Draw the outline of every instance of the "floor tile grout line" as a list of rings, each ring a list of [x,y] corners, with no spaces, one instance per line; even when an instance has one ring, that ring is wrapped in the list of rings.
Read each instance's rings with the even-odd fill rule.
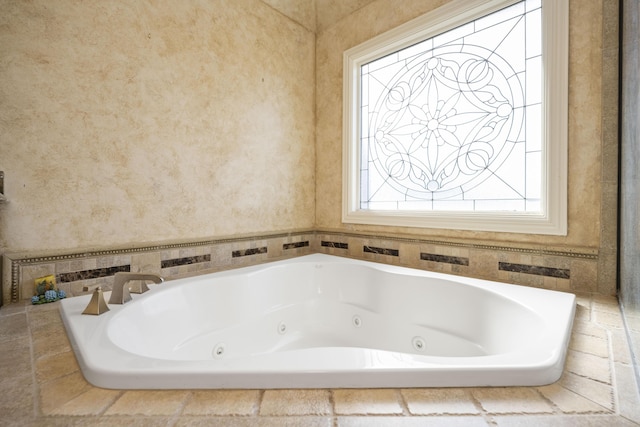
[[[401,388],[396,388],[398,389],[395,389],[396,398],[402,410],[403,415],[411,417],[413,415],[409,409],[408,404],[405,399]]]
[[[32,395],[33,405],[32,411],[33,415],[36,419],[40,416],[41,411],[40,408],[40,387],[36,377],[35,360],[34,340],[33,337],[32,326],[28,308],[26,305],[25,308],[24,315],[26,320],[27,326],[30,354],[30,360],[32,389],[33,397]]]
[[[612,335],[610,330],[607,330],[608,343],[609,359],[608,361],[611,380],[611,384],[613,396],[613,411],[616,415],[620,415],[620,407],[617,386],[618,388],[617,382],[614,358],[614,352],[613,348]]]

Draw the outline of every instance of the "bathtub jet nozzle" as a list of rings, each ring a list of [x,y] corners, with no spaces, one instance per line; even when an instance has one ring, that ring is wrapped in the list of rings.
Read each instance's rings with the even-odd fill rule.
[[[165,280],[160,276],[155,274],[120,272],[114,274],[114,282],[111,295],[109,300],[109,304],[124,304],[132,299],[128,287],[126,286],[129,281],[136,280],[141,281],[141,288],[139,293],[143,293],[149,290],[145,282],[148,281],[152,281],[157,284],[161,283]]]
[[[99,285],[94,291],[91,299],[89,303],[85,309],[81,314],[95,315],[99,315],[109,311],[109,309],[106,302],[105,302],[102,290]]]

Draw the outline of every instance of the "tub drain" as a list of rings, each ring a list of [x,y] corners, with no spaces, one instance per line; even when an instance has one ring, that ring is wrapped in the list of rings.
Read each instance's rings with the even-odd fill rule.
[[[421,337],[414,337],[412,340],[412,344],[414,349],[421,352],[425,350],[426,349],[426,345],[425,340]]]
[[[219,343],[214,346],[212,353],[212,356],[216,359],[221,359],[223,356],[225,352],[225,344],[223,343]]]

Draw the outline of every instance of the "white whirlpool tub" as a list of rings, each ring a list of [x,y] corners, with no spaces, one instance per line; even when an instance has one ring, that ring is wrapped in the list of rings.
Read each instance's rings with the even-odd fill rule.
[[[110,305],[111,311],[98,316],[80,315],[90,300],[90,295],[61,300],[61,314],[83,374],[89,382],[99,387],[123,389],[229,388],[332,388],[518,386],[552,384],[562,373],[575,310],[575,297],[571,294],[486,281],[319,254],[153,285],[151,290],[122,305]]]

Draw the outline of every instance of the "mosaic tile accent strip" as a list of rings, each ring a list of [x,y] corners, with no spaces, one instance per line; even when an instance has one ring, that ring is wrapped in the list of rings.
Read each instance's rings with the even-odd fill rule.
[[[566,279],[570,279],[570,270],[566,269],[538,266],[503,262],[499,262],[499,270],[506,271],[522,273],[545,276]]]
[[[186,265],[211,261],[211,257],[210,253],[205,255],[188,257],[165,260],[161,262],[161,268],[167,268],[177,266]]]
[[[370,253],[387,255],[392,256],[399,256],[399,250],[395,249],[386,248],[382,248],[370,246],[363,246],[363,251],[366,253]]]
[[[382,236],[370,234],[340,232],[340,236],[344,237],[345,235],[353,238],[370,239],[383,239],[389,241],[420,244],[423,245],[427,244],[474,249],[490,250],[498,252],[507,252],[524,253],[540,255],[560,256],[574,258],[590,259],[594,260],[598,259],[598,252],[590,252],[566,251],[546,248],[522,247],[505,246],[459,242],[443,240],[435,240],[403,237],[399,236]],[[314,231],[319,234],[331,235],[333,232],[329,230],[318,229]]]
[[[443,255],[438,254],[424,253],[420,252],[420,259],[426,261],[432,261],[441,263],[445,263],[458,265],[469,266],[469,258]]]
[[[287,243],[283,244],[283,250],[294,249],[296,248],[307,247],[310,245],[309,241],[300,241],[302,242]]]
[[[235,258],[245,256],[268,253],[267,252],[267,247],[265,246],[266,247],[253,248],[242,250],[234,250],[232,253],[232,257]]]
[[[104,268],[100,268],[82,271],[73,272],[67,273],[62,273],[58,275],[57,280],[62,283],[72,282],[77,281],[112,276],[118,272],[129,272],[131,267],[130,265],[124,265],[118,266]]]
[[[338,242],[326,241],[322,240],[324,241],[321,241],[321,246],[324,247],[335,248],[348,250],[348,243]]]

